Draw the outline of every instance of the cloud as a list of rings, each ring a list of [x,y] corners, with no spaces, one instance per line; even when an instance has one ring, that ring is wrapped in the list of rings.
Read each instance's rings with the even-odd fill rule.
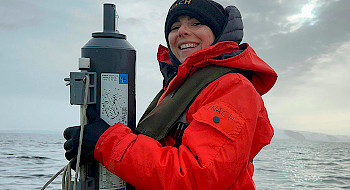
[[[348,40],[350,36],[350,26],[346,18],[350,18],[349,8],[350,10],[350,4],[345,1],[328,1],[324,0],[312,1],[304,1],[300,0],[292,1],[276,1],[272,0],[255,2],[255,1],[248,0],[246,1],[237,1],[237,5],[242,14],[245,27],[244,31],[245,35],[243,42],[248,42],[253,46],[259,55],[278,71],[282,71],[292,64],[297,64],[311,56],[316,55],[328,49],[328,46],[333,43],[339,43]],[[314,8],[309,10],[309,16],[304,15],[303,10],[306,7],[312,7]]]
[[[316,21],[315,18],[314,11],[315,7],[317,4],[317,0],[310,0],[307,4],[303,5],[300,12],[294,15],[287,17],[287,20],[290,22],[285,24],[285,26],[292,25],[288,28],[290,29],[286,32],[293,32],[297,30],[301,27],[307,22],[311,23],[310,24],[310,25],[314,25]],[[284,26],[283,28],[285,28]]]
[[[3,31],[9,31],[23,29],[23,28],[36,26],[40,23],[42,22],[42,16],[40,15],[45,15],[47,12],[38,6],[28,1],[20,0],[13,0],[9,1],[1,1],[0,4],[0,32]]]
[[[298,66],[291,66],[284,72],[280,74],[280,78],[273,95],[268,97],[266,101],[272,108],[271,112],[272,120],[278,127],[314,131],[319,131],[330,134],[346,134],[350,135],[348,129],[350,121],[350,102],[348,98],[350,90],[347,86],[346,81],[350,81],[350,75],[347,73],[350,69],[350,56],[348,52],[350,51],[350,41],[335,44],[329,48],[334,51],[325,52],[306,59],[301,64],[309,65],[309,69],[300,74]]]

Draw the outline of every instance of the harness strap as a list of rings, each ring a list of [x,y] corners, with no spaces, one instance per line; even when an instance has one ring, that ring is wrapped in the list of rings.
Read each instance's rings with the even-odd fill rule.
[[[164,91],[165,90],[161,89],[152,101],[145,111],[140,119],[141,122],[155,107],[156,107],[157,103],[161,96],[164,92]]]

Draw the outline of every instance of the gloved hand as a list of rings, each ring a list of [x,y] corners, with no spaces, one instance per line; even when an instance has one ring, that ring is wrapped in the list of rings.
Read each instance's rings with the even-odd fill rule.
[[[97,142],[99,138],[109,127],[107,123],[100,118],[95,109],[95,106],[88,106],[86,114],[89,122],[84,128],[84,133],[82,146],[81,153],[80,163],[83,164],[90,161],[94,160],[94,149]],[[72,165],[73,169],[74,169],[78,152],[79,141],[80,133],[80,126],[72,126],[74,127],[69,127],[65,129],[64,133],[64,137],[67,141],[64,144],[64,149],[66,150],[65,155],[66,159],[70,161],[70,160],[75,159]]]

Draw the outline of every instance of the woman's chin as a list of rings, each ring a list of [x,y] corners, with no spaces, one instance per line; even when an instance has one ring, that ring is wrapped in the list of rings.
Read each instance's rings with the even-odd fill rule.
[[[186,58],[190,56],[192,54],[201,49],[195,48],[191,48],[189,49],[181,50],[180,56],[179,56],[178,60],[182,63],[184,62]]]

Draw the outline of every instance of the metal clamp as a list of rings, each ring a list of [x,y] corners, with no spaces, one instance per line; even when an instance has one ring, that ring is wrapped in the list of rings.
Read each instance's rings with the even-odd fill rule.
[[[89,87],[87,104],[95,104],[96,102],[96,89],[97,77],[96,72],[70,72],[70,78],[66,78],[64,79],[67,83],[66,82],[66,86],[70,85],[70,104],[73,105],[83,105],[84,103],[84,99],[85,91],[84,93],[85,82],[85,78],[87,75],[90,79],[90,82]]]

